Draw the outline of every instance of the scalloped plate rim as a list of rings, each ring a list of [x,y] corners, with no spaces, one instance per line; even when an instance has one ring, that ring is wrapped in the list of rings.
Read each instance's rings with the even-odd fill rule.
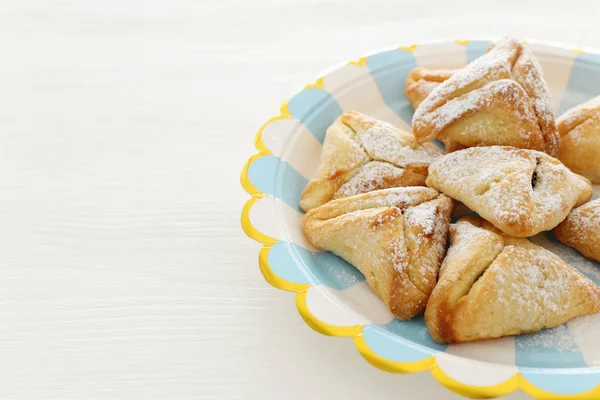
[[[296,306],[302,318],[315,331],[325,335],[340,337],[352,337],[355,347],[367,362],[381,370],[394,373],[411,373],[429,371],[434,378],[447,388],[464,396],[478,398],[504,396],[518,389],[532,396],[542,399],[592,399],[600,397],[600,384],[585,392],[569,394],[561,394],[549,392],[534,385],[523,376],[522,371],[532,374],[546,375],[584,375],[591,374],[600,375],[600,368],[589,367],[583,368],[550,368],[514,367],[520,370],[503,382],[489,386],[479,386],[463,383],[451,377],[438,365],[436,353],[417,361],[407,362],[400,362],[388,359],[374,352],[365,341],[363,335],[364,324],[349,326],[335,326],[320,320],[312,314],[306,302],[307,291],[313,286],[318,290],[320,285],[312,283],[299,283],[287,281],[275,274],[271,269],[265,256],[272,247],[281,240],[267,236],[253,226],[249,217],[249,212],[255,202],[264,197],[272,197],[253,186],[247,176],[249,166],[258,159],[273,154],[262,142],[262,133],[269,124],[280,119],[293,118],[287,109],[288,101],[303,90],[307,88],[322,86],[322,79],[328,74],[349,64],[362,65],[361,61],[375,54],[400,49],[407,49],[412,52],[416,47],[453,43],[465,45],[472,41],[492,41],[500,38],[491,36],[476,36],[468,39],[448,38],[429,40],[413,44],[382,48],[370,51],[355,59],[334,64],[321,70],[312,84],[308,84],[293,92],[280,106],[280,112],[266,121],[257,132],[254,138],[255,147],[258,151],[249,157],[242,169],[241,178],[241,185],[251,197],[243,206],[241,218],[242,229],[248,237],[262,244],[259,254],[259,266],[265,280],[275,288],[296,293]],[[600,55],[600,49],[572,46],[561,42],[532,39],[522,39],[521,43],[540,45],[575,53]],[[468,358],[442,352],[444,357],[475,365],[510,366]],[[413,343],[417,346],[426,348],[418,343]]]

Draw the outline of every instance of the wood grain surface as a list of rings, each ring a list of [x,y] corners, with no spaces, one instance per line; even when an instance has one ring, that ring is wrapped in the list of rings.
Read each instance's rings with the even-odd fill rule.
[[[245,237],[239,225],[240,210],[247,197],[238,183],[242,165],[253,152],[252,139],[260,125],[277,112],[280,102],[328,66],[380,48],[438,38],[511,35],[599,47],[598,1],[464,1],[305,1],[183,0],[23,1],[1,0],[0,9],[0,399],[358,399],[369,397],[380,399],[457,398],[424,373],[408,376],[383,373],[364,362],[348,340],[320,336],[305,325],[296,311],[292,294],[270,288],[257,270],[258,245]],[[506,398],[523,399],[521,393]]]

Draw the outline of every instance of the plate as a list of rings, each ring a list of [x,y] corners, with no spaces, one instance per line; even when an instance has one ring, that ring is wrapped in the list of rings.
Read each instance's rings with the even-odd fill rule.
[[[329,69],[283,104],[279,114],[265,123],[256,135],[255,142],[258,153],[251,157],[242,171],[242,185],[251,197],[242,210],[242,226],[247,235],[263,244],[259,257],[260,269],[268,282],[280,289],[296,292],[296,305],[303,318],[313,329],[324,334],[352,338],[359,352],[372,364],[386,371],[408,373],[428,370],[441,383],[455,392],[472,397],[494,397],[504,395],[519,388],[537,398],[600,398],[600,314],[579,318],[559,327],[532,334],[458,345],[440,345],[432,340],[421,316],[405,322],[395,319],[370,289],[359,271],[333,254],[314,248],[306,240],[301,229],[302,212],[299,207],[300,196],[309,180],[315,176],[326,128],[344,111],[356,110],[386,121],[409,132],[413,111],[403,91],[407,75],[415,67],[460,68],[484,53],[490,40],[477,39],[444,41],[405,46],[381,51]],[[557,45],[530,41],[526,43],[538,58],[549,86],[557,116],[572,107],[600,94],[600,53]],[[556,253],[596,283],[600,285],[600,265],[583,257],[573,250],[560,244],[550,232],[535,236],[532,240]]]

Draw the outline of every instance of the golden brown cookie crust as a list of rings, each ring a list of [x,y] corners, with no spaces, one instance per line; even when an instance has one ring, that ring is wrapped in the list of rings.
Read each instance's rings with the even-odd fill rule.
[[[454,201],[435,190],[423,187],[407,187],[380,190],[335,200],[308,212],[303,219],[303,230],[310,243],[319,248],[330,251],[341,257],[361,271],[365,276],[369,285],[395,316],[401,319],[408,319],[424,311],[427,300],[435,285],[439,268],[445,252],[448,228]]]
[[[439,281],[430,297],[425,314],[425,321],[432,338],[439,343],[459,343],[534,332],[560,325],[577,316],[594,313],[600,310],[600,288],[551,252],[524,239],[507,237],[496,230],[487,222],[478,218],[464,218],[450,226],[450,247],[440,270]]]

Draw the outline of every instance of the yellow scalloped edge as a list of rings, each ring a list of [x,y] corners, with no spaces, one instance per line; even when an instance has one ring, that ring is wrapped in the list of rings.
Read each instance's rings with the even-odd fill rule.
[[[474,386],[463,383],[449,376],[438,364],[435,359],[430,368],[430,372],[435,379],[447,388],[456,393],[473,398],[492,398],[504,396],[516,390],[519,386],[519,380],[522,378],[519,373],[516,373],[505,381],[496,385],[484,386]]]
[[[347,336],[354,336],[362,332],[363,325],[345,326],[338,326],[329,324],[317,318],[310,310],[307,303],[307,297],[308,291],[311,285],[307,285],[307,287],[297,292],[296,299],[296,305],[302,317],[307,324],[316,331],[322,334],[330,336],[346,337]]]
[[[416,44],[410,44],[412,45],[404,46],[399,46],[398,49],[406,51],[412,53],[416,49],[418,45]]]
[[[435,361],[435,356],[431,356],[419,361],[411,362],[400,362],[387,359],[373,352],[366,342],[361,329],[361,332],[353,337],[354,343],[360,353],[369,363],[378,368],[391,373],[411,373],[420,372],[428,370]]]
[[[267,196],[251,184],[247,174],[249,166],[258,158],[272,154],[262,141],[262,133],[269,124],[277,120],[291,118],[287,100],[281,104],[280,114],[268,120],[257,132],[254,142],[258,152],[250,157],[242,169],[241,178],[241,186],[253,197],[245,203],[242,210],[241,223],[243,229],[247,236],[263,244],[259,254],[259,268],[266,281],[276,288],[296,293],[296,306],[301,316],[310,327],[321,334],[338,337],[352,337],[356,348],[366,361],[377,368],[392,373],[414,373],[428,370],[435,379],[447,388],[461,395],[473,398],[485,398],[500,397],[519,389],[531,396],[540,399],[569,399],[592,400],[600,397],[600,385],[584,393],[564,395],[549,392],[541,389],[531,383],[518,372],[500,384],[488,386],[476,386],[463,383],[451,377],[441,369],[433,355],[422,360],[411,362],[399,362],[387,359],[377,354],[369,347],[364,338],[363,331],[363,325],[349,326],[339,326],[331,325],[317,318],[310,310],[307,303],[307,294],[311,284],[305,284],[286,281],[275,274],[271,269],[268,262],[268,254],[273,245],[279,241],[260,232],[252,225],[249,215],[251,207],[261,198]],[[314,84],[305,85],[305,88],[324,88],[324,76],[318,78]],[[351,61],[347,64],[366,66],[367,57],[363,57],[356,61]],[[398,49],[413,52],[418,45],[413,44],[408,46],[399,46]],[[467,45],[472,39],[457,39],[452,41],[462,45]],[[584,54],[584,50],[572,48],[574,54]]]
[[[366,67],[367,63],[367,57],[362,57],[355,61],[349,61],[348,64],[353,65],[357,65],[362,67]]]
[[[561,399],[566,400],[581,400],[596,399],[600,398],[600,384],[586,392],[575,394],[557,394],[543,390],[534,385],[521,375],[517,374],[519,378],[518,382],[518,386],[522,391],[539,400],[557,400]]]
[[[277,275],[273,273],[268,263],[268,255],[272,247],[265,244],[261,249],[259,253],[259,266],[262,274],[267,282],[276,288],[297,293],[306,291],[310,285],[308,284],[297,283],[288,281],[281,278]]]
[[[250,217],[250,211],[254,204],[265,195],[257,194],[245,203],[242,211],[241,222],[242,227],[247,236],[254,239],[259,242],[266,246],[271,246],[278,242],[278,240],[266,235],[254,228],[251,222]]]

